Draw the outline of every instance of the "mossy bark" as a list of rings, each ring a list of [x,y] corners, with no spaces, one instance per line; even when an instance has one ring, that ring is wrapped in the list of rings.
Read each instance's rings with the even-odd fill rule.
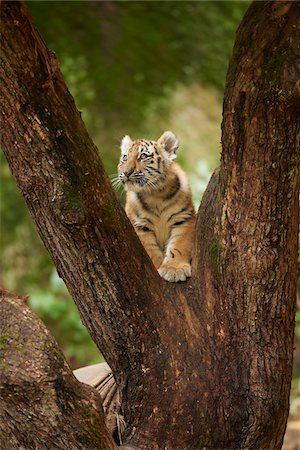
[[[6,291],[0,291],[0,320],[1,324],[0,341],[0,444],[1,450],[26,449],[115,449],[116,445],[105,425],[100,394],[93,388],[78,382],[74,376],[56,342],[39,319],[32,313],[23,299]]]
[[[213,176],[203,199],[198,215],[192,280],[174,285],[160,279],[142,247],[115,196],[96,150],[89,137],[58,69],[55,58],[46,48],[33,26],[23,5],[18,2],[3,2],[2,7],[3,39],[1,57],[3,120],[2,145],[14,176],[22,192],[42,238],[78,307],[83,321],[111,367],[121,394],[122,410],[127,426],[124,438],[127,445],[146,449],[205,448],[225,448],[280,449],[286,424],[291,376],[296,285],[299,172],[299,69],[296,62],[299,57],[299,2],[258,2],[251,5],[240,27],[227,79],[224,102],[221,167]],[[270,57],[283,48],[283,58]]]

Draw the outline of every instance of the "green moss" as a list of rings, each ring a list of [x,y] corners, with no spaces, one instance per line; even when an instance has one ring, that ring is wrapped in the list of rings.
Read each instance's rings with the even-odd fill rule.
[[[39,343],[40,347],[37,351],[46,356],[48,360],[48,364],[47,371],[49,374],[53,374],[53,375],[61,373],[62,370],[64,366],[64,360],[65,362],[63,355],[60,350],[57,346],[56,343],[50,342],[47,340],[43,340],[45,341]]]
[[[4,335],[0,335],[0,350],[6,348],[7,345],[9,341],[8,337]]]
[[[214,270],[215,270],[217,274],[220,274],[221,272],[220,259],[220,250],[219,245],[216,241],[212,241],[210,245],[209,246],[210,260]]]
[[[262,67],[262,70],[266,80],[272,84],[276,84],[280,79],[284,63],[286,56],[287,48],[282,48],[275,53],[273,52],[265,56]]]
[[[112,202],[108,202],[103,205],[102,204],[103,216],[106,226],[115,230],[121,230],[122,226],[122,222],[120,221],[119,210],[118,212],[119,205],[113,201]]]
[[[3,360],[0,360],[0,370],[2,374],[2,375],[6,375],[9,367],[8,366]]]
[[[66,185],[63,187],[63,191],[66,198],[68,202],[71,206],[77,206],[82,204],[81,196],[79,191],[71,186],[70,185]]]
[[[70,185],[64,185],[62,188],[63,196],[60,200],[57,207],[59,213],[62,219],[65,222],[69,224],[79,224],[84,223],[85,219],[85,206],[80,193],[80,188],[75,188]]]
[[[104,204],[102,208],[105,213],[108,217],[112,217],[116,215],[114,214],[117,214],[117,210],[116,205],[112,202],[110,203],[108,203]]]

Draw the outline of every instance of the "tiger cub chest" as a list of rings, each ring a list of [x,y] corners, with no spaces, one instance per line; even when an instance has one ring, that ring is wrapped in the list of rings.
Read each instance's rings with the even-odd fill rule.
[[[159,247],[163,250],[167,244],[170,234],[172,225],[169,219],[171,215],[172,211],[172,205],[166,204],[160,201],[148,199],[147,206],[148,210],[143,207],[140,210],[140,216],[139,220],[149,229],[153,231],[157,241]]]
[[[183,195],[179,191],[176,195],[165,198],[162,196],[159,197],[132,192],[127,192],[127,198],[126,211],[133,225],[137,230],[148,231],[148,230],[154,233],[157,243],[162,250],[166,247],[172,231],[176,228],[176,224],[181,223],[187,212],[187,203]]]

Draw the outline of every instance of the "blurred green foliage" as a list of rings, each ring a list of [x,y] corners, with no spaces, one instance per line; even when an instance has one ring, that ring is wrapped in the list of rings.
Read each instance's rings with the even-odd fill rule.
[[[48,289],[33,288],[30,292],[30,305],[35,312],[41,317],[56,338],[60,347],[64,349],[65,356],[73,366],[93,364],[103,360],[99,355],[96,345],[92,342],[90,337],[85,328],[83,328],[78,316],[78,311],[63,282],[58,276],[56,271],[52,271],[47,288]]]
[[[79,107],[83,112],[83,117],[90,132],[98,145],[109,172],[114,172],[118,156],[118,143],[123,133],[131,133],[135,136],[157,136],[161,131],[158,119],[149,125],[148,118],[151,113],[157,118],[168,113],[168,98],[179,83],[187,85],[194,81],[217,88],[221,99],[228,61],[230,56],[236,29],[249,2],[231,1],[184,2],[170,1],[62,1],[58,2],[46,1],[28,2],[29,9],[37,26],[49,48],[55,51],[68,85]]]

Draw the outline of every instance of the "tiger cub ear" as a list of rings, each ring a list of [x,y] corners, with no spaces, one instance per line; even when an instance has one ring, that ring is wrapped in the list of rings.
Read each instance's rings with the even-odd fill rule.
[[[179,146],[179,143],[177,138],[174,133],[170,131],[167,131],[162,134],[162,136],[158,139],[158,143],[167,153],[166,157],[171,160],[175,159],[177,155],[176,156],[176,152]]]
[[[121,142],[121,150],[122,154],[127,154],[132,144],[132,142],[131,138],[127,135],[125,136],[124,136]]]

